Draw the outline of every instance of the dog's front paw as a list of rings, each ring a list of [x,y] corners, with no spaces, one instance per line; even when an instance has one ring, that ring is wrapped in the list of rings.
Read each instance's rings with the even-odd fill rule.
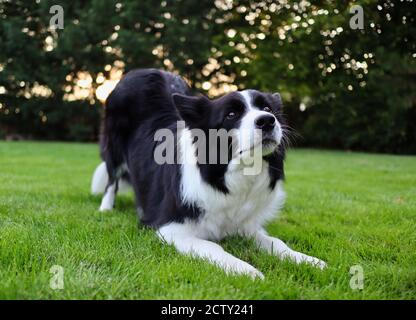
[[[257,278],[261,280],[265,279],[264,278],[264,275],[258,270],[249,264],[247,263],[240,263],[242,264],[235,265],[231,267],[226,271],[228,271],[235,274],[246,275],[253,279],[253,280]]]
[[[258,270],[257,269],[253,267],[252,270],[248,270],[248,272],[246,274],[250,276],[253,280],[259,278],[257,279],[264,280],[265,277],[264,277],[263,273]]]
[[[326,262],[315,257],[309,256],[305,254],[297,252],[294,257],[295,262],[298,263],[307,263],[316,267],[322,270],[327,266]]]
[[[326,268],[327,266],[326,262],[315,257],[308,256],[308,258],[307,263],[308,263],[322,270]]]

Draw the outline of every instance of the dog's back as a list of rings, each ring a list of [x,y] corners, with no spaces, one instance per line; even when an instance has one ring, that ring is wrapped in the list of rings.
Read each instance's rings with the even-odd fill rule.
[[[167,166],[156,170],[153,158],[153,150],[156,145],[154,138],[155,132],[160,129],[171,128],[181,119],[171,96],[175,93],[187,95],[192,95],[192,91],[180,77],[168,72],[152,69],[133,70],[125,75],[107,99],[101,138],[101,156],[105,164],[101,164],[94,173],[91,190],[94,194],[103,192],[104,196],[100,210],[111,210],[114,204],[114,195],[119,189],[119,182],[122,186],[131,181],[136,194],[137,205],[144,206],[148,193],[159,194],[153,181],[158,181],[162,186],[170,180],[170,175],[176,175],[177,168],[173,166]],[[142,221],[148,220],[150,224],[154,224],[153,219],[157,220],[152,211],[153,206],[149,205],[149,209],[145,212],[149,214],[142,218]],[[155,177],[151,172],[157,172]],[[176,202],[176,199],[170,200]]]
[[[169,122],[173,120],[172,117],[177,114],[171,97],[173,93],[192,94],[191,90],[187,85],[180,77],[170,73],[154,69],[142,69],[138,70],[134,70],[126,74],[107,99],[101,139],[101,156],[106,163],[110,177],[117,174],[116,170],[125,162],[125,147],[132,135],[132,132],[151,117],[155,118],[155,114],[158,115],[158,119],[154,119],[154,129],[163,128]]]

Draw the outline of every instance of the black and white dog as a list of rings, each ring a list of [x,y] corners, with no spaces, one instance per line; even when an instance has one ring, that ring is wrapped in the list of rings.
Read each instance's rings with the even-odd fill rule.
[[[294,251],[279,239],[269,236],[262,226],[273,217],[284,203],[283,178],[284,147],[282,141],[284,133],[280,96],[251,90],[231,93],[212,101],[201,95],[195,96],[182,78],[170,73],[152,69],[145,69],[128,72],[107,99],[101,146],[103,162],[95,171],[92,184],[92,193],[104,192],[100,211],[113,209],[116,194],[121,185],[128,184],[132,186],[136,196],[138,211],[142,222],[156,229],[160,237],[183,253],[204,258],[221,267],[227,272],[263,278],[262,273],[252,266],[228,253],[211,240],[219,240],[229,235],[237,234],[253,238],[260,247],[281,258],[288,258],[297,263],[307,262],[321,268],[325,268],[325,263],[319,259]],[[173,148],[176,161],[172,163],[160,163],[155,157],[157,149],[167,142],[156,137],[162,129],[172,133],[173,140],[167,146]],[[203,144],[195,137],[194,130],[209,135],[213,129],[229,134],[225,140],[218,136]],[[255,150],[260,156],[260,170],[251,174],[246,171],[254,162],[255,158],[247,161]],[[225,151],[233,150],[223,159],[219,159],[223,153],[220,140],[226,144]],[[210,161],[201,161],[199,154],[203,149]]]

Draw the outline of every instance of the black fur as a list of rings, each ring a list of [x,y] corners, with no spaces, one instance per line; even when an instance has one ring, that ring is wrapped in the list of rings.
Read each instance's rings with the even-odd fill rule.
[[[101,153],[109,174],[109,184],[115,183],[126,174],[135,191],[137,204],[143,211],[141,219],[144,224],[157,227],[170,222],[183,222],[185,218],[196,218],[203,214],[199,208],[183,204],[181,200],[180,191],[181,172],[179,164],[170,164],[158,165],[153,158],[154,150],[159,142],[154,141],[154,134],[158,129],[167,128],[175,132],[177,121],[184,120],[189,128],[199,128],[208,134],[209,129],[229,129],[237,128],[241,117],[244,113],[244,102],[239,94],[232,93],[215,100],[210,100],[203,96],[196,96],[181,78],[173,74],[153,69],[133,70],[122,78],[107,100],[101,144]],[[229,192],[224,183],[224,177],[228,164],[199,164],[202,177],[205,181],[218,190],[225,193]],[[270,188],[274,188],[276,181],[283,178],[283,167],[284,149],[281,145],[278,151],[264,158],[270,165],[269,171],[271,179]],[[275,95],[258,93],[254,103],[260,108],[267,104],[280,122],[284,122],[280,113],[281,102]],[[235,119],[229,120],[224,116],[231,111],[235,111],[238,115]],[[209,148],[218,147],[210,144],[206,149],[209,155]]]

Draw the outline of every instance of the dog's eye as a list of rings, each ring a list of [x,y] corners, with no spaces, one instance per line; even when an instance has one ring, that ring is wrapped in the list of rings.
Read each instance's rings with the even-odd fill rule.
[[[236,117],[237,115],[237,113],[233,111],[232,111],[230,112],[226,115],[227,120],[228,119],[232,119]]]
[[[271,112],[272,111],[270,107],[266,106],[263,108],[263,111],[267,112]]]

